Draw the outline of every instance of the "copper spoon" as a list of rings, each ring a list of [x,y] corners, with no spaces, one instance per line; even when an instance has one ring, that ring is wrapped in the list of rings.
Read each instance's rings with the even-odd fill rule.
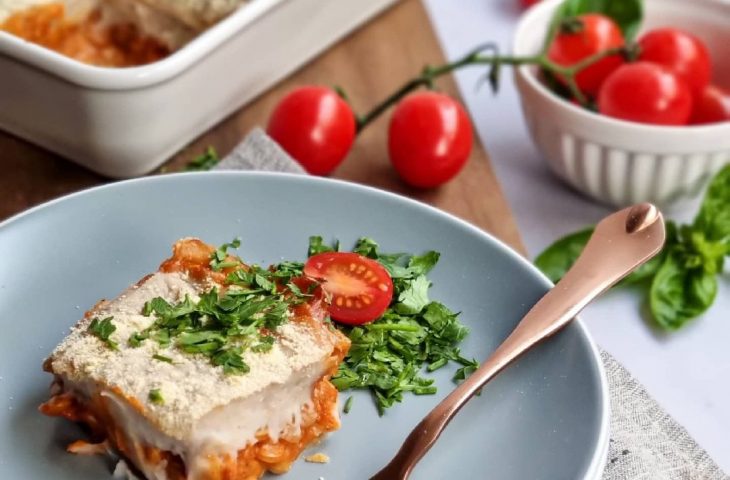
[[[654,205],[643,203],[624,209],[606,217],[599,223],[581,255],[559,283],[539,300],[520,322],[509,336],[479,368],[440,403],[414,428],[390,463],[374,476],[370,480],[406,480],[416,464],[434,444],[449,422],[475,393],[516,358],[542,340],[550,336],[566,325],[589,303],[639,266],[655,256],[661,249],[665,240],[665,230],[662,215]]]

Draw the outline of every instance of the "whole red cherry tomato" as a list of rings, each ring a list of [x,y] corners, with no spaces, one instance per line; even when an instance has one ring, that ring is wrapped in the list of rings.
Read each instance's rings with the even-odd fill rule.
[[[703,42],[693,35],[675,28],[660,28],[648,32],[641,37],[638,42],[640,47],[639,60],[655,63],[662,65],[685,81],[696,96],[700,93],[709,84],[711,76],[711,60],[707,49]]]
[[[388,146],[391,162],[404,181],[410,185],[422,188],[430,188],[438,186],[448,181],[460,171],[469,157],[473,143],[471,122],[462,106],[448,95],[427,91],[409,95],[398,104],[390,120]]]
[[[377,261],[355,253],[345,252],[328,252],[314,255],[308,259],[302,272],[308,277],[321,281],[322,288],[331,298],[328,310],[332,318],[338,322],[353,325],[358,325],[370,322],[380,317],[387,309],[392,299],[393,293],[393,282],[387,270]]]
[[[695,97],[693,110],[690,119],[690,124],[705,124],[730,121],[730,93],[714,85],[708,85],[701,94]]]
[[[280,146],[304,167],[307,172],[317,175],[328,175],[344,160],[354,141],[356,130],[355,117],[349,105],[332,89],[316,86],[305,86],[294,90],[282,99],[276,107],[269,121],[267,132]]]
[[[570,67],[583,60],[607,49],[624,46],[624,40],[621,30],[611,18],[600,14],[584,14],[571,19],[556,36],[548,50],[548,58],[553,62],[561,66]],[[593,98],[597,95],[601,85],[608,75],[618,68],[624,62],[622,57],[617,54],[605,58],[579,72],[576,76],[576,83],[581,91]]]
[[[686,83],[664,67],[657,64],[646,62],[637,62],[623,65],[608,77],[602,86],[598,99],[598,108],[601,113],[612,117],[635,122],[664,125],[683,125],[687,123],[692,109],[692,94]]]

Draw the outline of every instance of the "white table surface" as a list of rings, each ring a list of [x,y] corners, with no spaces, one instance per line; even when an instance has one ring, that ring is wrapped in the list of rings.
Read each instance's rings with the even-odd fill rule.
[[[631,290],[612,291],[586,310],[582,317],[598,344],[611,353],[638,378],[658,401],[709,453],[726,472],[730,472],[730,276],[726,273],[722,280],[717,300],[708,313],[675,333],[665,334],[652,329],[640,313],[643,295]],[[532,258],[560,236],[597,221],[610,210],[577,194],[553,177],[530,140],[519,106],[519,102],[510,71],[505,70],[500,92],[494,97],[487,86],[476,88],[484,69],[472,67],[457,73],[457,81],[480,137],[490,155],[494,168],[512,208],[528,251]],[[424,0],[446,56],[454,60],[482,42],[496,41],[505,52],[509,51],[512,33],[520,13],[518,0]],[[698,203],[694,201],[667,213],[669,217],[682,221],[690,220]]]

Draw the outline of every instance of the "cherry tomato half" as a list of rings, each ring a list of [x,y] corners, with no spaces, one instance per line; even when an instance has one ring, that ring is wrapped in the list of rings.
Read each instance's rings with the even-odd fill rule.
[[[349,105],[334,91],[326,87],[306,86],[296,89],[283,98],[276,107],[269,121],[267,132],[283,149],[302,165],[307,172],[317,175],[328,175],[342,162],[352,146],[356,131],[355,117]]]
[[[386,269],[376,261],[355,253],[343,252],[328,252],[314,255],[308,259],[304,267],[304,275],[321,281],[323,290],[331,296],[329,311],[331,317],[338,322],[351,325],[358,325],[370,322],[380,317],[387,310],[393,295],[393,285],[392,280]]]
[[[699,94],[709,83],[711,76],[711,63],[708,50],[701,40],[689,33],[673,28],[660,28],[648,32],[639,39],[640,52],[638,60],[660,64],[686,82],[695,95]]]
[[[622,66],[607,78],[598,96],[598,108],[601,113],[612,117],[635,122],[664,125],[684,125],[688,122],[692,107],[692,97],[690,89],[684,81],[660,65],[647,62],[637,62]]]
[[[473,143],[471,123],[464,109],[457,101],[446,95],[429,91],[411,94],[398,104],[392,116],[389,128],[388,146],[391,163],[405,182],[415,187],[430,188],[438,186],[448,181],[460,171],[469,157]]]
[[[709,85],[703,90],[701,94],[695,97],[693,110],[690,119],[690,124],[705,124],[730,121],[730,93],[714,85]]]
[[[578,16],[573,19],[572,30],[565,28],[556,36],[548,50],[548,59],[561,66],[570,67],[583,60],[607,49],[624,46],[624,40],[621,30],[612,19],[604,15],[591,13]],[[591,97],[595,97],[605,79],[625,61],[620,55],[612,55],[597,62],[579,72],[576,76],[576,82],[580,90]]]

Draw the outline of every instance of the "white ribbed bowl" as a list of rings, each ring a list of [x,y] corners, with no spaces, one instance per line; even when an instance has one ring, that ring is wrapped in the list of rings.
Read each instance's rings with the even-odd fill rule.
[[[525,66],[516,69],[515,75],[525,118],[533,140],[555,173],[576,189],[601,202],[620,207],[647,200],[663,207],[681,198],[696,195],[715,172],[730,161],[730,122],[704,126],[676,127],[654,126],[623,121],[596,114],[569,103],[549,91],[539,80],[535,67]],[[644,30],[661,26],[676,26],[693,32],[704,40],[711,52],[715,67],[714,82],[730,88],[730,0],[645,0]],[[519,55],[533,55],[541,48],[550,18],[562,0],[545,0],[528,11],[521,20],[514,39],[514,54]]]

